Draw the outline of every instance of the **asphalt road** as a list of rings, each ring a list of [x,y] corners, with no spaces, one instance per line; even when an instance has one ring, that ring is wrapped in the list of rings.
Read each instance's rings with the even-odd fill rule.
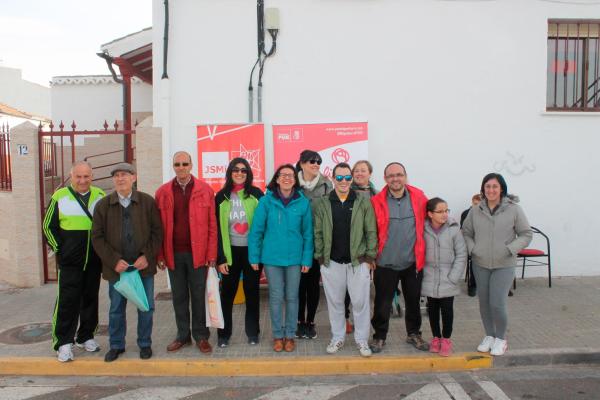
[[[417,400],[515,400],[519,399],[568,400],[600,399],[600,366],[557,366],[549,367],[496,369],[454,373],[318,377],[236,378],[178,378],[154,377],[150,378],[78,377],[0,377],[0,400],[23,400],[27,399],[46,400],[105,400],[208,399],[212,400],[221,399],[243,400],[250,399],[278,400],[289,399],[316,400],[335,399],[376,400],[396,399]]]

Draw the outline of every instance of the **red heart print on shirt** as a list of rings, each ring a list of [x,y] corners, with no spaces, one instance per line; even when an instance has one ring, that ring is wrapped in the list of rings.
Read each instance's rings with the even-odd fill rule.
[[[234,229],[237,233],[241,235],[245,234],[248,230],[249,226],[247,222],[243,223],[235,223],[233,226]]]

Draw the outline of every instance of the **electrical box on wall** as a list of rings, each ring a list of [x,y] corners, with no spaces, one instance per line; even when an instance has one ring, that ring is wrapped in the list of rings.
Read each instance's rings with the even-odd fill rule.
[[[273,29],[278,30],[280,29],[279,10],[278,8],[266,8],[265,11],[265,27],[268,31],[269,30]]]

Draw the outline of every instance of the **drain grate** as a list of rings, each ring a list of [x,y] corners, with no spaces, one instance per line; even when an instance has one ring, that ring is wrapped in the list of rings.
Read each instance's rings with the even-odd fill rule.
[[[51,340],[51,333],[52,327],[50,323],[32,323],[24,325],[18,326],[7,330],[0,333],[0,342],[6,344],[14,345],[31,344]]]
[[[4,331],[0,333],[0,343],[12,345],[22,345],[42,342],[52,340],[52,324],[47,322],[45,323],[32,323],[15,327]],[[108,326],[103,324],[98,326],[96,336],[108,336]]]

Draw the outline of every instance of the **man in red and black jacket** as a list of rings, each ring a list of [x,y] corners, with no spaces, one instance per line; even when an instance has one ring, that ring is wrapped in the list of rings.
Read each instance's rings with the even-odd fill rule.
[[[164,231],[164,239],[158,258],[159,268],[167,267],[171,286],[173,304],[177,329],[177,335],[174,341],[167,346],[167,351],[174,352],[185,346],[190,345],[193,337],[201,353],[212,353],[212,347],[208,341],[210,333],[206,326],[205,303],[206,280],[208,268],[215,268],[217,256],[217,230],[215,209],[214,192],[208,184],[196,178],[191,174],[192,166],[191,155],[185,151],[175,152],[173,159],[173,165],[176,177],[163,185],[157,190],[155,197],[160,213]],[[191,301],[191,325],[190,322],[190,299]]]
[[[373,316],[371,322],[375,331],[371,345],[373,353],[380,353],[384,345],[389,327],[390,312],[394,293],[401,282],[406,308],[405,317],[407,341],[419,350],[428,351],[428,345],[421,337],[421,324],[420,303],[422,274],[425,258],[424,223],[425,222],[427,197],[420,189],[407,184],[407,175],[404,166],[397,162],[391,162],[384,170],[384,178],[387,184],[379,193],[371,198],[377,221],[379,246],[374,275],[374,283],[376,291]]]

